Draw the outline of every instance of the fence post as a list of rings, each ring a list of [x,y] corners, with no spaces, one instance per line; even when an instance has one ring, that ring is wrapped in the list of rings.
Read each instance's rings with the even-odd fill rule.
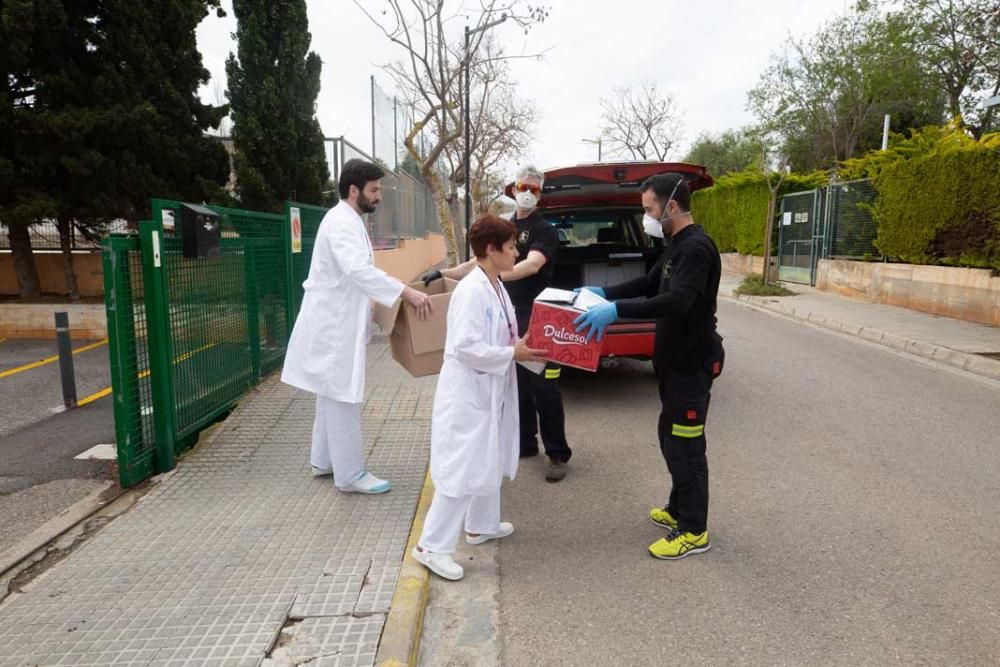
[[[102,239],[102,246],[105,304],[107,322],[108,344],[118,467],[120,485],[127,487],[138,483],[147,476],[149,471],[137,470],[136,449],[141,445],[141,410],[136,389],[137,376],[135,341],[135,324],[133,314],[133,291],[126,244],[135,243],[135,239],[117,239],[113,237]],[[130,422],[140,425],[138,436],[140,443],[134,440],[133,431],[129,427]]]
[[[285,294],[286,326],[285,343],[289,342],[297,314],[295,303],[295,285],[294,256],[292,252],[292,243],[291,214],[292,202],[286,201],[284,206],[285,220],[282,233],[283,251],[285,266]],[[301,211],[300,213],[300,226],[301,224]]]
[[[150,381],[153,403],[153,410],[156,450],[156,471],[162,473],[171,470],[177,465],[175,448],[176,428],[171,337],[169,322],[170,307],[168,297],[166,274],[166,255],[161,221],[139,222],[139,236],[142,259],[146,314],[148,330],[148,348]]]

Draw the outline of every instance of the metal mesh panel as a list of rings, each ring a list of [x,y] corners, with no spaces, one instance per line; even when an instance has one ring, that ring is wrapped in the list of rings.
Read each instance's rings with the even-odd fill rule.
[[[168,275],[169,331],[173,357],[173,375],[172,382],[178,436],[194,433],[206,420],[234,403],[256,380],[252,356],[250,302],[247,281],[247,264],[249,257],[242,240],[224,239],[221,244],[222,257],[210,259],[189,259],[183,257],[180,239],[165,239],[164,244],[164,263]]]
[[[429,232],[440,233],[440,223],[433,198],[430,192],[422,183],[406,172],[401,171],[398,175],[397,189],[399,204],[398,208],[401,224],[401,235],[405,238],[421,238]]]
[[[434,200],[430,191],[422,182],[403,170],[388,171],[382,179],[382,201],[375,213],[365,216],[367,230],[374,246],[382,249],[395,247],[400,239],[411,238],[422,238],[429,232],[440,233],[440,224]],[[374,160],[367,153],[345,139],[336,139],[332,153],[336,156],[334,172],[339,177],[340,170],[345,162],[351,159]]]
[[[828,254],[832,256],[860,258],[865,256],[882,257],[874,243],[877,237],[877,229],[870,208],[877,198],[877,192],[868,179],[830,185],[831,194],[830,198],[831,242]]]
[[[147,326],[144,295],[141,257],[137,238],[110,237],[102,242],[105,272],[106,309],[108,326],[112,384],[115,398],[114,407],[119,476],[122,486],[134,485],[154,473],[155,443],[149,365]]]
[[[373,149],[374,155],[379,161],[393,169],[398,167],[399,154],[397,148],[398,143],[397,136],[399,131],[398,104],[394,98],[383,91],[372,77],[371,81],[373,130]]]
[[[289,326],[286,299],[287,280],[285,251],[287,218],[283,215],[259,213],[241,210],[216,208],[223,216],[223,234],[232,229],[238,239],[245,242],[242,247],[245,259],[246,290],[247,294],[249,323],[253,325],[255,334],[251,334],[250,340],[256,339],[260,354],[259,374],[266,374],[280,366],[285,352],[286,336]]]
[[[817,190],[787,195],[782,198],[781,210],[782,214],[779,224],[779,280],[809,284],[811,275],[813,234],[816,211],[816,200]]]

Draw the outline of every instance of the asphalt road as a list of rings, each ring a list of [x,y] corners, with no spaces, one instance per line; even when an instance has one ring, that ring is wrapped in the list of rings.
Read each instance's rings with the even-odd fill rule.
[[[0,526],[0,553],[77,501],[115,479],[113,462],[77,460],[73,457],[98,444],[115,442],[111,396],[105,397],[70,411],[62,411],[62,393],[58,363],[54,362],[0,377]],[[73,356],[79,400],[110,385],[107,345],[100,345]],[[10,340],[0,343],[0,373],[24,366],[57,354],[55,341],[31,341]],[[87,341],[73,341],[74,349],[88,347]]]
[[[50,417],[61,409],[63,404],[59,365],[57,361],[22,371],[0,378],[0,437],[6,436],[30,424],[39,422]],[[78,400],[111,385],[107,344],[103,344],[73,355]],[[6,340],[0,344],[0,373],[25,366],[57,355],[56,341],[52,340]],[[74,350],[90,347],[97,341],[73,341]]]
[[[649,507],[664,503],[670,482],[654,436],[659,397],[650,365],[631,361],[597,374],[563,374],[569,439],[575,450],[569,477],[560,484],[544,483],[542,458],[523,462],[517,479],[505,487],[503,514],[516,525],[515,535],[500,542],[500,627],[504,665],[766,664],[771,665],[1000,664],[1000,384],[725,301],[720,306],[720,329],[726,339],[727,369],[714,387],[708,430],[711,479],[710,552],[674,562],[654,560],[645,548],[664,533],[646,518]]]

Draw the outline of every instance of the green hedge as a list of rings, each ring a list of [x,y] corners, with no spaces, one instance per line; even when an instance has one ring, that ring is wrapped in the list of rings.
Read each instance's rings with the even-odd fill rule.
[[[850,176],[862,175],[870,177],[879,195],[872,209],[878,232],[875,246],[885,255],[915,264],[931,264],[1000,269],[1000,134],[989,135],[978,141],[968,137],[959,127],[947,126],[943,128],[926,128],[897,143],[889,151],[864,157],[846,164]]]
[[[694,219],[713,239],[721,252],[735,252],[762,256],[764,243],[764,225],[770,198],[770,193],[764,173],[757,170],[749,170],[725,175],[717,179],[713,187],[697,191],[692,195],[692,214]],[[790,174],[783,180],[778,196],[778,206],[782,195],[794,192],[813,189],[826,184],[826,176],[822,171],[809,174]]]

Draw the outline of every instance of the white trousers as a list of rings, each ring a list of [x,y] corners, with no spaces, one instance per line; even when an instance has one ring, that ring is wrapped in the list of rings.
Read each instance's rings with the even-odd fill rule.
[[[499,531],[500,515],[500,488],[495,493],[484,496],[464,496],[456,498],[447,496],[435,491],[418,544],[423,550],[435,553],[454,553],[464,524],[467,533],[478,534],[490,534]]]
[[[316,407],[311,448],[311,465],[324,470],[332,470],[336,486],[343,488],[358,480],[364,473],[366,469],[364,456],[362,430],[362,412],[363,404],[336,401],[321,395],[317,395]]]

